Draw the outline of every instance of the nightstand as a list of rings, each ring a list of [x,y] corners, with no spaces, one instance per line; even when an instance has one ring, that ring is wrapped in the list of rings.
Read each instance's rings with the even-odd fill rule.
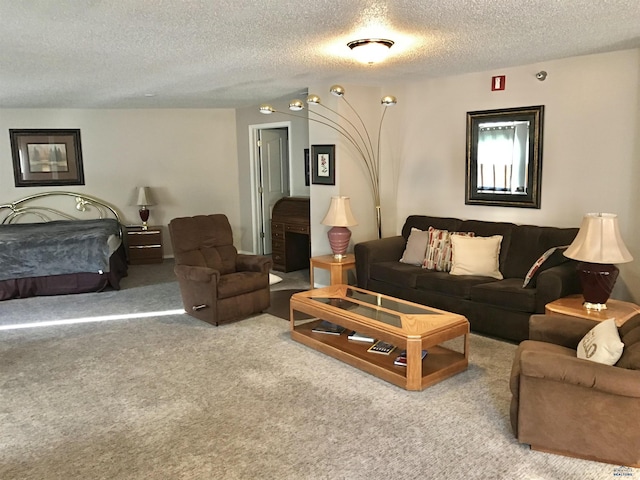
[[[150,226],[144,231],[141,226],[126,226],[127,237],[128,257],[130,265],[139,264],[161,263],[163,259],[162,232],[160,226]]]
[[[581,304],[585,301],[581,294],[561,298],[549,303],[545,307],[545,313],[582,318],[598,321],[603,321],[613,318],[618,327],[632,317],[640,312],[640,306],[635,304],[614,299],[610,299],[606,302],[607,308],[599,311],[593,310],[588,310]]]

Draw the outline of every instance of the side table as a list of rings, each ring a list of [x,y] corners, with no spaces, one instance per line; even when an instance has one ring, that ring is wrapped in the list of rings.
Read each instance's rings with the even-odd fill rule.
[[[310,258],[310,285],[312,289],[315,288],[314,283],[314,268],[319,268],[331,271],[330,272],[330,284],[333,285],[342,284],[346,283],[346,272],[351,269],[355,269],[355,256],[352,254],[345,255],[342,259],[338,260],[331,254]]]
[[[567,316],[578,317],[598,321],[602,321],[610,319],[615,319],[615,324],[619,327],[636,314],[640,313],[640,306],[631,303],[613,299],[609,299],[606,304],[608,309],[598,311],[596,310],[589,310],[582,306],[584,300],[581,294],[564,297],[545,305],[545,314],[557,314]]]
[[[129,264],[139,264],[162,263],[163,259],[162,231],[159,226],[150,226],[144,231],[141,226],[126,226],[127,238]]]

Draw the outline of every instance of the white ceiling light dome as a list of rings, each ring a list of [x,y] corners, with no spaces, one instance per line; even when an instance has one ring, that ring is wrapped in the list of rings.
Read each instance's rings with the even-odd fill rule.
[[[351,49],[355,57],[359,62],[371,65],[371,64],[378,63],[386,59],[389,54],[390,48],[395,44],[392,40],[377,38],[373,38],[369,39],[361,39],[348,42],[347,46]]]

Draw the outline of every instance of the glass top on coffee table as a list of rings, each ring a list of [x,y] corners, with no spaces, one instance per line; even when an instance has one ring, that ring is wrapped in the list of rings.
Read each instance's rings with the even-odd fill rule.
[[[387,324],[401,327],[401,316],[397,314],[429,315],[437,315],[443,313],[436,310],[414,304],[407,303],[397,299],[373,292],[366,291],[350,287],[346,287],[343,294],[342,291],[338,297],[334,296],[314,296],[310,297],[311,300],[329,305],[368,317]]]

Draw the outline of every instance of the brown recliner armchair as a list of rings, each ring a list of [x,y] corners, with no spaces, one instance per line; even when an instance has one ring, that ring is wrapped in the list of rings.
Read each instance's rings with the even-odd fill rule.
[[[232,230],[227,217],[222,214],[175,218],[171,220],[168,226],[173,246],[175,262],[174,270],[178,278],[184,307],[187,313],[201,320],[216,325],[239,320],[263,311],[270,306],[269,272],[272,265],[271,258],[264,256],[239,254],[233,244]]]
[[[530,339],[522,342],[516,352],[511,372],[510,387],[512,394],[510,417],[513,430],[519,442],[529,444],[532,449],[603,462],[638,467],[640,463],[640,431],[638,424],[640,413],[640,315],[636,315],[619,327],[619,333],[624,345],[623,355],[614,366],[577,358],[576,347],[585,334],[598,323],[587,319],[549,315],[533,315],[530,320]]]

